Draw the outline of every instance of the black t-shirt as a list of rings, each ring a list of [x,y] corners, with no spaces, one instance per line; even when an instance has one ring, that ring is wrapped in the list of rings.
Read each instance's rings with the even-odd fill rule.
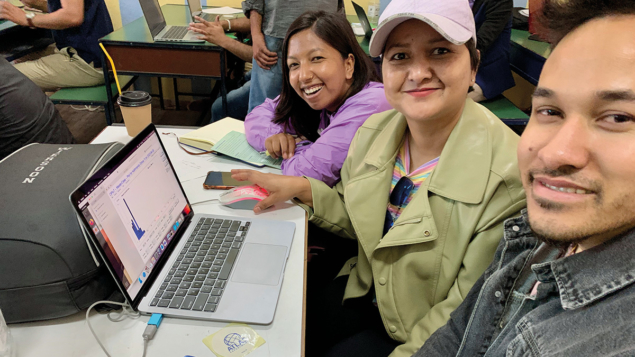
[[[31,143],[57,143],[61,144],[74,143],[74,139],[72,135],[53,104],[41,89],[4,59],[0,57],[0,160],[20,148]]]
[[[79,56],[87,63],[93,62],[96,68],[102,68],[100,48],[98,42],[99,38],[103,37],[112,32],[113,32],[113,26],[106,6],[104,0],[84,0],[84,21],[80,26],[61,30],[53,30],[52,32],[58,49],[71,46],[77,51]],[[59,10],[61,7],[61,0],[47,0],[49,13]]]

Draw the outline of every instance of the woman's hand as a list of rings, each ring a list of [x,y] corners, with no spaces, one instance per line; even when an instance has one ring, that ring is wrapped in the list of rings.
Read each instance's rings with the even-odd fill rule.
[[[273,205],[280,202],[285,202],[291,199],[295,198],[312,207],[312,196],[311,187],[309,181],[302,177],[288,176],[265,173],[252,170],[239,169],[235,169],[231,171],[233,178],[239,181],[249,181],[263,188],[268,192],[269,196],[257,204],[254,208],[254,213],[259,213]]]
[[[296,138],[289,134],[284,133],[280,133],[272,136],[266,139],[265,144],[266,149],[271,157],[275,159],[279,157],[283,157],[283,159],[288,159],[294,156],[296,145]]]

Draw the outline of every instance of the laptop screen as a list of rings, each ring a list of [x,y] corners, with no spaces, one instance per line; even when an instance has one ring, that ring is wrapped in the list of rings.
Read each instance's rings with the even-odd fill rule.
[[[166,24],[165,19],[161,10],[158,0],[139,0],[140,4],[142,8],[143,13],[153,38],[155,37],[165,28]]]
[[[136,298],[143,285],[149,277],[161,256],[174,241],[177,230],[191,210],[155,130],[154,129],[138,143],[131,148],[127,146],[123,150],[130,151],[120,160],[113,159],[83,184],[73,196],[74,203],[79,210],[94,233],[117,278],[132,300]]]
[[[202,10],[201,4],[200,0],[187,0],[191,14],[200,13]]]
[[[372,27],[363,8],[354,2],[352,2],[353,5],[361,25],[364,31],[367,38],[371,38],[372,36]]]

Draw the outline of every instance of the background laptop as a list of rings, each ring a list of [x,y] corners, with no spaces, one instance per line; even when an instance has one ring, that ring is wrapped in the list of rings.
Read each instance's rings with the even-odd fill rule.
[[[282,283],[284,270],[295,230],[295,223],[216,215],[194,214],[154,126],[150,125],[71,194],[70,199],[85,227],[127,301],[134,309],[146,313],[161,313],[168,316],[225,321],[235,321],[259,324],[272,323]]]
[[[364,36],[369,39],[371,38],[373,33],[372,28],[365,12],[363,8],[354,2],[352,1],[353,6],[355,10],[361,25],[364,32]]]
[[[154,41],[188,42],[206,42],[197,38],[198,34],[187,30],[187,26],[167,26],[158,0],[139,0],[145,18]]]
[[[192,20],[192,21],[196,21],[194,17],[195,16],[196,16],[200,17],[209,22],[211,22],[215,21],[215,19],[216,15],[214,14],[206,13],[202,11],[202,8],[200,0],[188,0],[187,2],[189,7]]]

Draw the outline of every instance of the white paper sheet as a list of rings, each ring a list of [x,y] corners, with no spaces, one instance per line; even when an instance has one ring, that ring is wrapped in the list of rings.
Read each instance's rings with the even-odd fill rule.
[[[222,15],[226,15],[241,14],[243,11],[241,9],[231,8],[233,7],[223,6],[225,7],[211,8],[203,9],[203,12],[213,14]]]
[[[361,23],[351,23],[351,26],[356,36],[364,36],[365,34],[364,30],[362,27]]]

